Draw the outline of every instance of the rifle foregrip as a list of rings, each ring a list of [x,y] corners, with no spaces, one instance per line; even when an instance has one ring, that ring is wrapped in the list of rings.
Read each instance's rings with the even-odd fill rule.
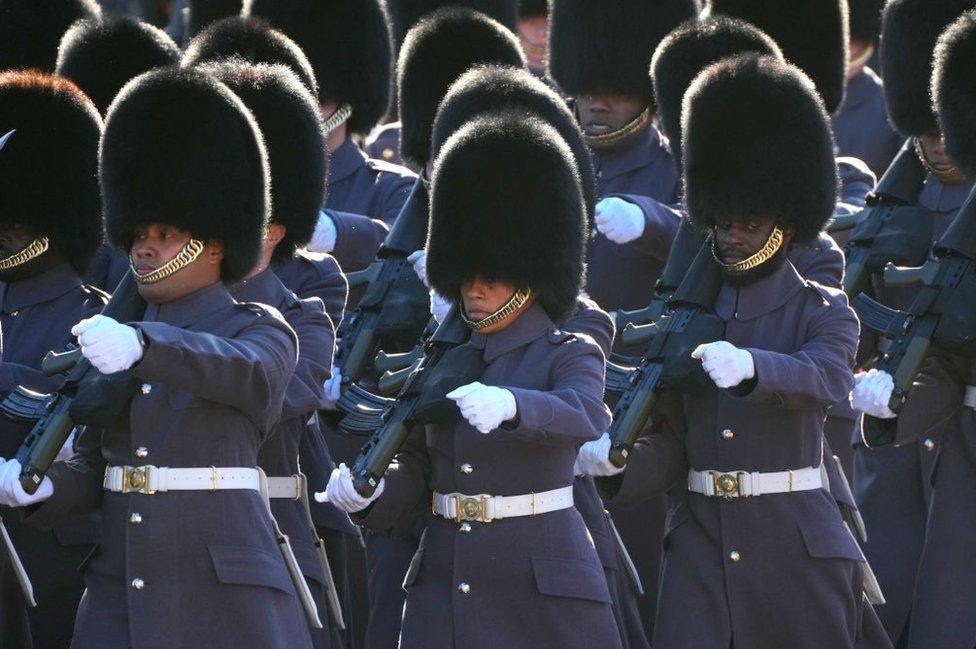
[[[340,372],[344,382],[354,382],[360,379],[364,373],[369,359],[373,358],[375,354],[376,336],[374,329],[362,329],[355,338],[340,368]]]
[[[628,345],[634,345],[645,344],[651,340],[660,330],[659,326],[655,323],[643,325],[636,325],[632,323],[628,323],[622,331],[620,337],[623,342]]]
[[[634,389],[632,398],[626,399],[627,395],[621,400],[622,412],[619,407],[610,428],[611,450],[608,458],[616,467],[621,468],[626,465],[629,453],[635,444],[648,420],[657,401],[657,394],[653,386],[647,384],[646,380],[642,382]]]
[[[409,352],[389,354],[381,350],[375,357],[374,365],[379,372],[395,372],[409,367],[419,358],[423,356],[423,346],[419,345]]]
[[[36,438],[30,448],[26,460],[22,465],[20,480],[22,486],[27,493],[31,494],[35,493],[73,429],[74,423],[67,411],[67,407],[57,411],[43,421],[44,428]]]
[[[61,352],[49,351],[44,357],[41,364],[41,369],[45,376],[54,376],[68,371],[74,368],[83,357],[81,349],[77,348],[69,351]]]
[[[394,420],[375,433],[373,437],[357,458],[353,466],[352,475],[354,488],[362,497],[369,497],[373,495],[380,481],[409,434],[409,429],[403,421]]]
[[[413,370],[413,367],[409,367],[393,372],[387,371],[379,378],[377,387],[379,394],[386,397],[397,395],[406,383]]]
[[[869,273],[864,260],[857,257],[855,252],[846,266],[843,284],[843,290],[849,298],[853,298],[862,293],[868,287]]]

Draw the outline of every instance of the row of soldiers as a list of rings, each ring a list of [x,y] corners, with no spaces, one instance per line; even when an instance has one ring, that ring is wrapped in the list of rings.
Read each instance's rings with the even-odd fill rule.
[[[75,432],[47,474],[25,489],[20,446],[34,421],[5,414],[0,463],[0,501],[10,538],[0,562],[0,631],[4,647],[273,647],[650,647],[973,647],[972,564],[965,555],[971,524],[973,398],[968,356],[951,347],[928,356],[898,417],[890,406],[900,378],[874,367],[887,352],[847,305],[844,247],[863,245],[868,214],[892,195],[911,209],[917,241],[898,237],[898,264],[920,265],[965,205],[976,169],[971,81],[976,5],[960,0],[806,1],[783,4],[742,0],[479,2],[256,0],[246,3],[189,2],[184,48],[154,27],[126,18],[103,18],[88,1],[0,2],[0,258],[3,395],[66,394],[64,376],[41,371],[43,355],[75,340],[92,371],[73,389]],[[390,467],[365,489],[356,462],[373,429],[351,425],[349,398],[380,388],[381,362],[354,371],[348,357],[373,315],[371,334],[387,352],[410,352],[429,328],[443,335],[460,327],[475,369],[433,396],[444,416],[415,422]],[[606,392],[605,361],[634,365],[645,351],[621,334],[663,290],[710,285],[678,262],[681,248],[716,274],[708,310],[720,331],[669,360],[695,380],[667,385],[623,468],[608,430],[628,410]],[[872,266],[867,291],[887,306],[909,308],[919,288],[889,282],[881,264]],[[515,30],[532,21],[548,34],[547,70]],[[908,191],[885,184],[908,160],[920,169]],[[898,445],[869,449],[862,430],[887,430]],[[395,86],[398,121],[374,131],[386,113]],[[382,294],[376,271],[405,266]],[[884,86],[867,65],[879,43]],[[121,317],[126,299],[140,315]]]

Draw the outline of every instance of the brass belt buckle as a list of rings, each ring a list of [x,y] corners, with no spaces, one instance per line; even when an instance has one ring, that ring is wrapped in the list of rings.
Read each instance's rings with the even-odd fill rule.
[[[489,523],[493,520],[487,516],[487,506],[490,496],[484,495],[471,497],[456,495],[454,496],[455,506],[455,520],[458,524],[464,521],[473,521],[485,523]]]
[[[150,488],[150,480],[151,472],[155,467],[149,465],[138,467],[123,467],[122,493],[129,493],[136,492],[151,495],[156,491]]]
[[[728,500],[740,496],[740,482],[738,474],[727,473],[721,474],[716,472],[712,474],[714,494]]]

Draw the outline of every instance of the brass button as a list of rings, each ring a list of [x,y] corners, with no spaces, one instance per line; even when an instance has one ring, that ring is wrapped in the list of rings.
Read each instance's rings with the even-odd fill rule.
[[[145,383],[141,385],[141,391],[143,395],[147,395],[151,393],[152,387],[149,383]]]
[[[465,582],[461,582],[458,586],[458,590],[463,594],[467,594],[470,592],[471,588],[469,584]]]
[[[142,523],[142,516],[139,512],[134,512],[130,514],[129,521],[130,524],[137,525]]]
[[[722,431],[722,436],[724,440],[732,440],[735,436],[733,431],[729,429],[726,429]]]
[[[936,447],[936,443],[930,438],[926,438],[923,442],[924,449],[930,452],[934,451]]]
[[[394,150],[390,148],[383,149],[382,155],[383,159],[388,162],[393,160],[395,154]]]
[[[739,552],[735,551],[731,551],[729,557],[732,562],[739,562],[741,558],[741,556]]]
[[[135,451],[136,457],[141,458],[146,458],[149,453],[148,449],[145,447],[138,447]]]
[[[468,463],[463,463],[459,468],[460,472],[464,474],[469,475],[473,473],[473,469],[472,465]]]
[[[131,582],[131,587],[137,590],[141,590],[145,588],[145,583],[143,579],[136,577]]]
[[[470,523],[466,522],[464,522],[459,526],[459,531],[462,533],[468,533],[472,530]]]
[[[129,485],[134,490],[140,490],[146,485],[146,473],[144,469],[140,468],[133,468],[129,475]]]

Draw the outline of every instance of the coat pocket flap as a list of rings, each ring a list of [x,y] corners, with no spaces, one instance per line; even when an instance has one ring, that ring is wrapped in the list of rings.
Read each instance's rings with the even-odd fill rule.
[[[295,594],[295,589],[281,555],[271,553],[260,548],[237,546],[208,546],[218,580],[226,584],[255,585],[277,589],[286,593]]]
[[[531,557],[537,587],[540,593],[547,595],[585,599],[610,604],[611,600],[605,574],[600,564],[571,559],[539,557]]]
[[[828,522],[804,521],[797,524],[803,538],[808,554],[814,558],[823,558],[846,559],[861,562],[866,560],[849,530],[842,522]]]
[[[302,573],[306,578],[314,581],[321,585],[326,583],[324,569],[319,558],[318,550],[310,541],[302,540],[290,539],[292,549]]]

